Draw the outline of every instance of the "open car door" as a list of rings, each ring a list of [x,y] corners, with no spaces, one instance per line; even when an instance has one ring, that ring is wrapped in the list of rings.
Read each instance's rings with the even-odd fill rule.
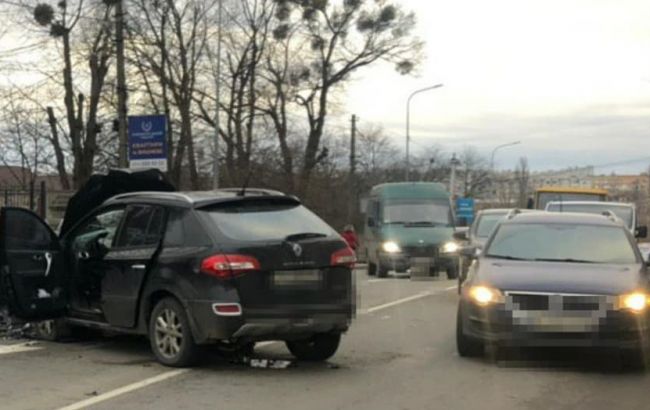
[[[25,209],[6,207],[0,209],[0,307],[6,304],[12,317],[27,320],[39,320],[50,319],[62,316],[67,306],[67,296],[66,281],[61,246],[57,236],[43,220],[31,211]]]

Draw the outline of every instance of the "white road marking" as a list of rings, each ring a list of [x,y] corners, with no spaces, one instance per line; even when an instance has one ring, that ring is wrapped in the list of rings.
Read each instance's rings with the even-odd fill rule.
[[[451,286],[447,288],[445,288],[445,291],[448,291],[457,289],[458,286],[456,285],[452,286]]]
[[[387,281],[389,279],[370,279],[366,282],[371,283],[375,283]]]
[[[418,294],[391,302],[370,308],[364,311],[360,312],[360,314],[369,314],[388,308],[405,303],[426,297],[436,294],[432,292],[423,292]]]
[[[63,407],[57,410],[74,410],[83,409],[88,407],[111,399],[124,394],[176,377],[183,374],[187,373],[190,369],[180,369],[163,373],[153,377],[142,380],[99,395],[88,399],[83,400],[67,406]]]
[[[37,346],[32,342],[27,342],[23,343],[10,345],[0,346],[0,355],[25,352],[39,350],[44,348],[41,346]]]

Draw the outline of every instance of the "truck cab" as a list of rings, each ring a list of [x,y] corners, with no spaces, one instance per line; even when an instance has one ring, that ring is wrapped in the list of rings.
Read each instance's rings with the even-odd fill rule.
[[[413,183],[388,183],[373,187],[367,199],[364,235],[368,265],[368,274],[372,276],[385,277],[389,271],[413,273],[413,269],[426,270],[426,274],[435,275],[441,270],[445,271],[450,279],[456,278],[458,269],[458,245],[453,241],[454,225],[454,216],[450,195],[443,184],[435,183],[415,182]]]

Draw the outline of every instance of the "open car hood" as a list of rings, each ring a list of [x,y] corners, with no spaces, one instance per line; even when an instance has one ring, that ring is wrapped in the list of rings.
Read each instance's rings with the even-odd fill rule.
[[[67,232],[82,218],[109,198],[119,194],[140,191],[156,191],[171,192],[177,189],[167,180],[162,172],[155,169],[148,170],[131,172],[123,170],[110,170],[107,175],[93,175],[69,200],[59,234],[61,237]]]

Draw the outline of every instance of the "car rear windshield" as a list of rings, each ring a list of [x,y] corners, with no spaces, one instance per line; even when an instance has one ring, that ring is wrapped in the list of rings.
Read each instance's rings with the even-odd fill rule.
[[[607,211],[611,211],[626,224],[627,228],[633,229],[633,208],[626,206],[609,206],[605,202],[601,204],[583,204],[557,203],[549,204],[547,210],[551,212],[575,212],[580,213],[601,214]]]
[[[486,251],[486,256],[498,258],[566,262],[603,263],[609,263],[630,264],[637,263],[637,257],[623,227],[571,224],[522,224],[503,224],[499,226],[497,231]]]
[[[485,214],[480,217],[477,228],[476,236],[482,238],[487,238],[498,223],[504,219],[507,214],[505,213],[500,213],[498,214]]]
[[[215,222],[222,233],[233,240],[246,242],[253,241],[284,240],[293,236],[303,234],[308,234],[313,237],[323,236],[327,237],[338,234],[330,226],[305,207],[294,202],[286,203],[270,200],[266,201],[246,201],[221,204],[200,210],[205,213]]]

